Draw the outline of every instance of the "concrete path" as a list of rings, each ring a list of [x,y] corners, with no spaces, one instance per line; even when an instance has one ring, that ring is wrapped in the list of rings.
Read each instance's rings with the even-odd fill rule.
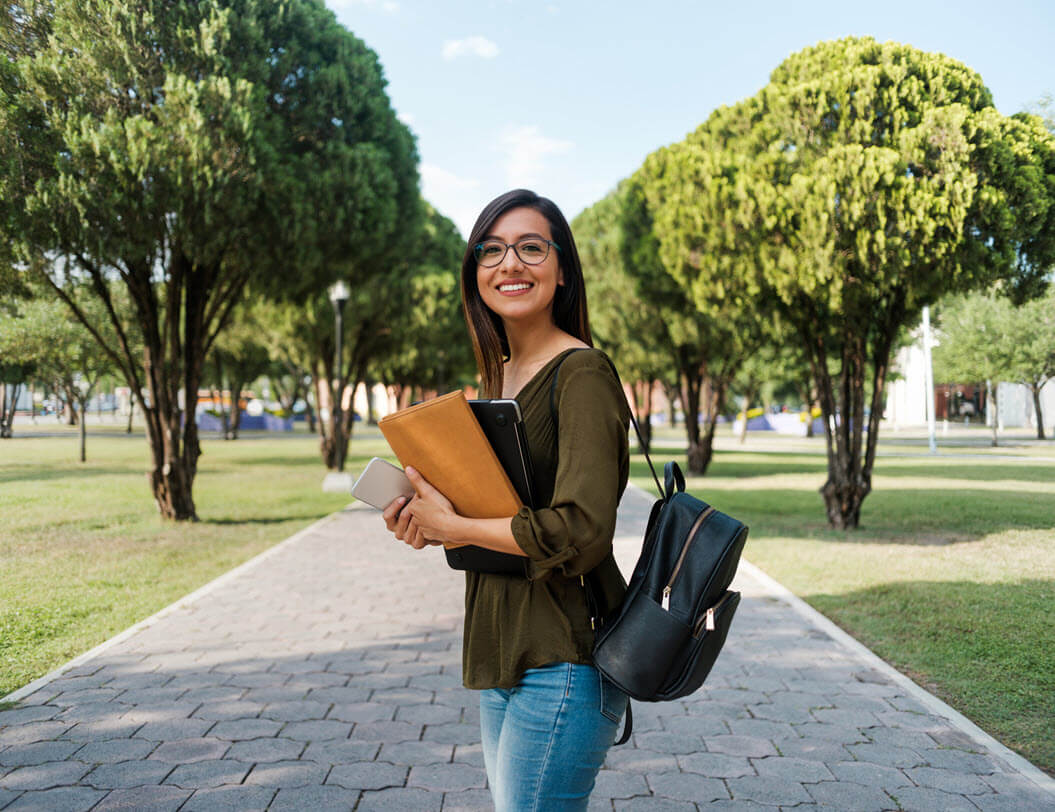
[[[479,746],[477,697],[460,686],[462,578],[444,567],[436,549],[417,554],[388,537],[376,512],[353,507],[326,519],[101,647],[68,669],[16,692],[17,707],[0,713],[0,808],[75,810],[357,809],[472,810],[491,808]],[[765,809],[824,806],[841,810],[1038,810],[1055,808],[1053,783],[900,677],[747,564],[737,579],[745,595],[722,658],[704,689],[683,701],[654,705],[636,704],[633,742],[612,750],[596,785],[592,810]],[[630,489],[621,510],[617,550],[623,567],[632,566],[650,499]]]

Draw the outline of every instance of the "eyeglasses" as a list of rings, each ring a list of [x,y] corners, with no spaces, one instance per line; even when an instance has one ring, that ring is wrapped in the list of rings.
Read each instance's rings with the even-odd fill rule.
[[[486,240],[475,245],[473,250],[476,261],[482,267],[493,267],[499,265],[504,259],[509,249],[512,248],[519,259],[527,265],[539,265],[547,259],[551,246],[559,252],[560,248],[556,243],[540,238],[528,237],[520,240],[511,245],[499,240]]]

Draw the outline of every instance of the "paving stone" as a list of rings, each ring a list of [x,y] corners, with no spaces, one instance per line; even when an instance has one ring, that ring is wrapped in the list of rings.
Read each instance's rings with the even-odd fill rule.
[[[789,724],[770,720],[754,719],[730,719],[727,724],[733,735],[766,739],[785,738],[796,734],[795,729]]]
[[[459,745],[454,748],[453,762],[466,764],[483,769],[485,765],[481,743],[472,745]]]
[[[0,779],[0,787],[12,790],[42,790],[75,783],[90,770],[90,765],[77,761],[58,761],[18,767],[10,771]]]
[[[351,723],[341,722],[334,720],[316,720],[312,721],[292,722],[285,724],[280,733],[282,737],[305,742],[328,740],[340,740],[348,738],[353,728]]]
[[[394,742],[420,740],[423,726],[418,724],[412,724],[408,722],[374,722],[356,724],[352,734],[352,738],[367,741]]]
[[[778,754],[772,742],[766,739],[757,737],[729,735],[730,736],[713,736],[706,739],[707,748],[709,752],[720,753],[750,757],[759,757]]]
[[[440,794],[419,789],[403,788],[396,788],[373,792],[364,792],[357,808],[357,812],[402,812],[413,809],[417,812],[438,812],[441,808],[442,798]]]
[[[932,767],[983,775],[987,775],[999,771],[1000,767],[994,759],[985,755],[954,749],[934,749],[932,750],[917,750],[924,761]]]
[[[263,704],[238,700],[233,701],[206,703],[197,708],[193,712],[193,717],[210,721],[224,721],[243,720],[257,717],[264,709]]]
[[[339,704],[332,706],[326,718],[345,722],[360,723],[366,722],[389,721],[394,720],[396,708],[387,705],[369,702],[358,702],[346,704]]]
[[[1032,810],[1048,809],[1052,807],[1053,802],[1049,798],[1043,798],[1039,790],[1036,795],[1023,797],[1015,794],[999,794],[971,796],[970,800],[983,812],[1032,812]]]
[[[731,778],[756,775],[755,771],[747,757],[713,753],[697,753],[678,757],[677,762],[682,770],[714,778]]]
[[[326,785],[337,785],[348,789],[363,790],[378,790],[390,787],[404,787],[409,770],[407,767],[379,762],[363,762],[335,765],[326,778]]]
[[[647,776],[647,782],[655,796],[677,800],[705,803],[715,800],[724,800],[730,797],[723,781],[690,773],[665,773]]]
[[[165,786],[142,786],[133,788],[113,790],[94,808],[92,812],[108,812],[112,810],[144,810],[148,809],[152,812],[176,812],[191,795],[191,791]]]
[[[694,803],[663,798],[647,797],[636,797],[626,800],[613,800],[614,809],[620,812],[693,812],[698,808]]]
[[[149,760],[134,760],[102,765],[95,768],[83,779],[83,783],[100,788],[109,789],[128,788],[146,785],[159,785],[175,767],[174,763]]]
[[[846,761],[827,765],[837,779],[867,786],[877,787],[890,793],[904,786],[913,786],[912,782],[900,769],[863,762]]]
[[[76,753],[77,760],[91,764],[114,763],[147,757],[157,747],[154,742],[137,739],[115,739],[101,742],[90,742],[80,747]]]
[[[133,738],[157,742],[202,737],[215,723],[211,721],[190,718],[167,721],[147,722],[135,733]]]
[[[268,809],[277,792],[270,787],[247,786],[241,785],[201,789],[196,790],[186,804],[181,808],[179,812],[220,812],[227,810],[238,812]],[[354,804],[354,800],[344,809],[351,809]],[[311,809],[314,807],[306,806],[301,809]]]
[[[27,766],[65,760],[83,746],[78,743],[62,741],[46,741],[13,746],[0,751],[0,765],[11,767]]]
[[[106,792],[86,787],[62,787],[46,790],[25,792],[4,808],[5,812],[85,812],[95,806],[101,798],[105,796]]]
[[[151,754],[149,758],[174,763],[187,763],[200,761],[220,759],[231,746],[231,742],[226,740],[212,737],[204,737],[172,741],[163,743]]]
[[[591,798],[596,797],[625,799],[638,795],[647,795],[650,791],[644,775],[629,773],[608,769],[601,769],[598,773]]]
[[[415,765],[420,765],[451,762],[454,749],[452,745],[432,742],[405,742],[383,745],[376,759],[396,764]]]
[[[902,768],[921,766],[925,763],[919,754],[909,749],[877,744],[849,744],[846,749],[850,751],[854,758],[860,761]]]
[[[978,753],[983,752],[984,748],[970,736],[962,731],[950,728],[940,729],[941,730],[929,731],[928,735],[939,745],[944,748],[953,748],[965,751]]]
[[[809,783],[806,788],[810,795],[819,803],[825,806],[835,807],[843,812],[881,812],[898,809],[897,804],[888,794],[877,788],[845,781],[826,781],[818,783]]]
[[[939,789],[947,792],[966,795],[982,794],[992,792],[991,787],[976,776],[950,770],[927,767],[920,767],[904,771],[917,785]]]
[[[396,720],[419,724],[433,725],[460,721],[461,715],[461,709],[437,704],[416,704],[399,706],[396,712]]]
[[[451,723],[438,725],[427,725],[422,736],[422,740],[446,744],[471,744],[478,743],[480,739],[480,729],[478,724]]]
[[[662,731],[651,731],[634,735],[634,743],[636,747],[663,753],[674,754],[687,754],[704,750],[704,740],[701,736],[683,735]]]
[[[698,736],[705,738],[711,736],[728,735],[730,731],[728,725],[725,720],[718,718],[688,717],[690,716],[661,717],[662,727],[657,730],[649,730],[639,727],[635,709],[634,727],[635,736],[642,732],[655,732],[664,731],[678,735]]]
[[[442,807],[443,812],[492,812],[494,806],[490,791],[483,789],[452,793],[444,793]],[[608,809],[611,810],[610,803]]]
[[[315,762],[334,765],[363,761],[370,761],[375,759],[381,746],[380,742],[369,742],[350,740],[332,740],[309,743],[300,757]]]
[[[6,710],[0,710],[0,729],[8,726],[19,725],[29,722],[49,720],[60,712],[61,708],[51,705],[29,705],[27,706],[19,706]]]
[[[642,774],[649,773],[678,772],[678,759],[672,755],[644,749],[627,749],[620,747],[609,749],[604,766],[610,769]]]
[[[281,738],[263,738],[238,742],[231,744],[225,755],[226,758],[250,763],[261,762],[275,762],[298,758],[304,750],[306,745],[302,742]]]
[[[312,785],[321,785],[327,776],[331,766],[308,761],[283,761],[257,764],[243,781],[248,785],[257,785],[278,788],[294,788]]]
[[[290,702],[278,702],[269,704],[261,711],[260,716],[264,718],[288,722],[314,720],[320,720],[324,719],[331,707],[329,703],[306,701],[292,701]]]
[[[53,740],[60,736],[71,727],[71,723],[59,721],[41,721],[17,725],[0,730],[0,746],[20,745]]]
[[[274,736],[282,729],[284,723],[263,719],[248,718],[236,720],[219,722],[208,730],[210,737],[232,741],[239,741]]]
[[[482,788],[486,786],[486,775],[483,769],[463,764],[431,764],[419,766],[412,766],[407,781],[407,786],[412,786],[430,790],[436,790],[444,792],[456,792],[476,788]]]
[[[202,761],[178,766],[166,779],[164,783],[190,789],[194,789],[220,786],[226,784],[238,784],[242,782],[251,767],[245,763],[229,759],[220,760]]]
[[[862,730],[873,743],[895,747],[908,748],[914,750],[922,755],[924,751],[933,751],[932,739],[930,735],[921,731],[909,730],[902,728],[891,728],[880,726],[876,726]]]
[[[822,761],[827,763],[852,760],[852,756],[848,750],[839,743],[826,740],[813,740],[798,738],[776,740],[774,743],[780,755],[817,761]]]
[[[844,726],[818,722],[801,723],[792,726],[797,736],[807,739],[822,739],[837,742],[842,744],[861,743],[866,743],[870,741],[867,735],[859,729]]]
[[[792,781],[807,782],[815,782],[833,779],[834,777],[826,765],[821,762],[792,757],[770,756],[770,757],[751,759],[752,765],[759,776],[781,778]]]
[[[387,705],[402,705],[423,704],[427,705],[432,703],[435,695],[434,691],[426,689],[403,687],[401,688],[391,688],[374,690],[370,698],[370,702]]]
[[[351,705],[368,701],[372,691],[371,689],[353,686],[343,686],[337,686],[313,688],[306,695],[307,701],[314,701],[334,705]]]
[[[793,805],[800,802],[808,802],[812,800],[801,783],[784,779],[767,777],[743,777],[727,779],[726,783],[734,801],[745,800],[754,801],[765,804],[777,805],[782,804]]]
[[[891,793],[893,797],[904,812],[934,812],[939,809],[943,812],[976,812],[977,807],[963,795],[948,793],[934,788],[916,787],[906,787]],[[1025,806],[1023,812],[1030,808]]]
[[[60,738],[73,741],[88,742],[130,737],[144,725],[142,721],[130,721],[120,717],[120,719],[102,720],[77,724],[65,731]]]

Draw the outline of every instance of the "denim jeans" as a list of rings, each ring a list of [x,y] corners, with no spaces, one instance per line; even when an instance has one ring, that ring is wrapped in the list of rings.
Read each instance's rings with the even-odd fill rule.
[[[562,663],[527,670],[514,688],[482,690],[480,699],[482,747],[488,779],[497,812],[542,812],[586,809],[596,777],[615,738],[627,703],[627,696],[607,680],[592,666]]]

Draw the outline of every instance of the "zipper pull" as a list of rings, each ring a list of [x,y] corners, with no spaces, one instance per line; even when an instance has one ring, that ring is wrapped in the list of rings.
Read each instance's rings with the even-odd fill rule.
[[[714,613],[714,607],[707,609],[705,616],[705,629],[708,631],[713,631],[716,629]]]
[[[661,608],[666,611],[669,611],[669,607],[671,590],[671,586],[667,585],[664,589],[662,595],[661,604]]]

